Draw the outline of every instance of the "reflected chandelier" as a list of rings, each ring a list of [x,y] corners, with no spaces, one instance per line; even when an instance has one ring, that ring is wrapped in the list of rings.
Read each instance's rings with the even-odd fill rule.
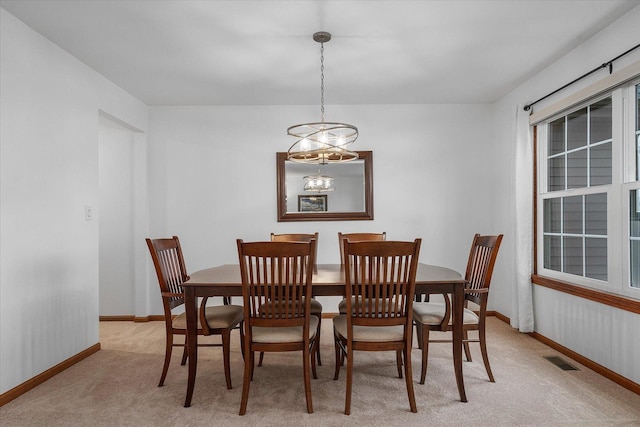
[[[324,43],[331,40],[331,34],[327,32],[316,32],[313,36],[313,40],[321,44],[321,122],[300,124],[288,127],[287,134],[299,139],[288,149],[288,159],[295,162],[318,164],[336,163],[352,161],[358,159],[358,154],[347,149],[358,138],[358,130],[354,125],[332,122],[325,122],[324,117]]]
[[[327,192],[335,190],[334,182],[334,178],[330,176],[326,175],[322,175],[319,173],[315,175],[304,176],[304,191],[315,192]]]

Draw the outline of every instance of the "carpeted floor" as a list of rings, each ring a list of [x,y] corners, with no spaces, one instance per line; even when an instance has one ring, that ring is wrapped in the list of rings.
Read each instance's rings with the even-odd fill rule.
[[[157,387],[162,365],[164,348],[164,323],[101,322],[102,350],[11,402],[0,408],[0,426],[140,426],[317,425],[488,426],[581,426],[640,425],[640,397],[563,356],[578,371],[564,371],[543,358],[560,354],[494,318],[489,318],[488,350],[497,383],[489,383],[476,345],[472,345],[473,362],[463,363],[468,404],[458,401],[449,344],[432,344],[426,385],[418,384],[420,350],[413,350],[414,379],[418,413],[410,413],[404,380],[397,378],[394,353],[355,353],[354,392],[350,417],[344,414],[345,370],[338,381],[332,380],[334,367],[331,320],[323,321],[322,355],[324,364],[319,369],[319,378],[312,382],[314,414],[306,414],[300,353],[266,354],[263,368],[257,368],[251,387],[247,415],[238,416],[242,384],[242,363],[237,332],[232,337],[232,390],[226,390],[220,348],[201,349],[194,397],[191,408],[182,407],[186,387],[187,367],[179,365],[180,355],[176,350],[164,387]]]

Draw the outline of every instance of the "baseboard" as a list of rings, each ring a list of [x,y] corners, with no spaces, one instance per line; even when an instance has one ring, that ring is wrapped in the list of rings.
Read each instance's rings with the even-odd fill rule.
[[[508,324],[510,324],[510,318],[496,311],[487,311],[486,314],[488,316],[493,316],[504,322]]]
[[[121,315],[119,316],[99,316],[99,321],[134,321],[135,317],[136,316],[130,315]]]
[[[572,359],[597,373],[631,391],[640,395],[640,384],[637,383],[587,358],[536,332],[530,332],[528,335]]]
[[[98,321],[131,321],[140,323],[152,321],[164,321],[164,315],[152,315],[140,317],[135,316],[131,315],[124,315],[120,316],[100,316]]]
[[[71,357],[34,377],[6,392],[0,395],[0,407],[22,395],[51,378],[84,359],[100,350],[100,344],[98,343]]]

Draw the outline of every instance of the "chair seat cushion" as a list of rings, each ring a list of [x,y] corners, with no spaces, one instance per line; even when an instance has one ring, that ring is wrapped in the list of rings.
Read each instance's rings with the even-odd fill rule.
[[[311,301],[311,313],[314,314],[321,314],[323,309],[322,304],[318,301],[316,299],[312,298]]]
[[[252,342],[259,343],[280,343],[301,342],[303,339],[303,326],[283,327],[266,327],[254,326],[252,329]],[[310,321],[309,332],[309,338],[313,338],[316,334],[319,320],[317,316],[309,316]]]
[[[339,312],[341,314],[346,314],[347,310],[347,299],[345,298],[341,300],[338,306]],[[355,297],[352,297],[352,305],[355,305]],[[367,298],[365,301],[369,301]]]
[[[211,329],[231,328],[240,323],[243,319],[243,307],[235,305],[222,305],[220,306],[207,306],[205,309],[205,315],[208,324]],[[172,322],[173,329],[186,329],[186,313],[183,312],[175,317]],[[198,316],[198,329],[201,329],[200,319]]]
[[[444,318],[446,309],[446,303],[426,302],[417,302],[413,304],[413,320],[419,323],[427,325],[437,325],[441,324]],[[468,308],[464,308],[463,323],[466,324],[479,324],[479,318],[477,314]]]
[[[402,341],[404,338],[404,328],[401,324],[397,326],[353,326],[353,340],[363,342],[375,342]],[[333,318],[334,330],[336,334],[343,338],[347,338],[347,315],[340,315]]]

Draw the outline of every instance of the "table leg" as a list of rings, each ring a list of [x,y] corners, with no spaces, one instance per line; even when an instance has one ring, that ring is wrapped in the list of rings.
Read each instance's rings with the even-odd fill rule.
[[[186,337],[188,360],[188,380],[186,397],[184,407],[190,407],[195,383],[197,363],[197,304],[194,289],[190,287],[185,287],[185,308],[187,328],[187,333]]]
[[[464,303],[465,296],[464,293],[464,285],[455,285],[453,297],[453,311],[452,315],[453,325],[453,354],[455,375],[461,402],[467,402],[464,386],[462,363],[463,337],[463,325]]]

